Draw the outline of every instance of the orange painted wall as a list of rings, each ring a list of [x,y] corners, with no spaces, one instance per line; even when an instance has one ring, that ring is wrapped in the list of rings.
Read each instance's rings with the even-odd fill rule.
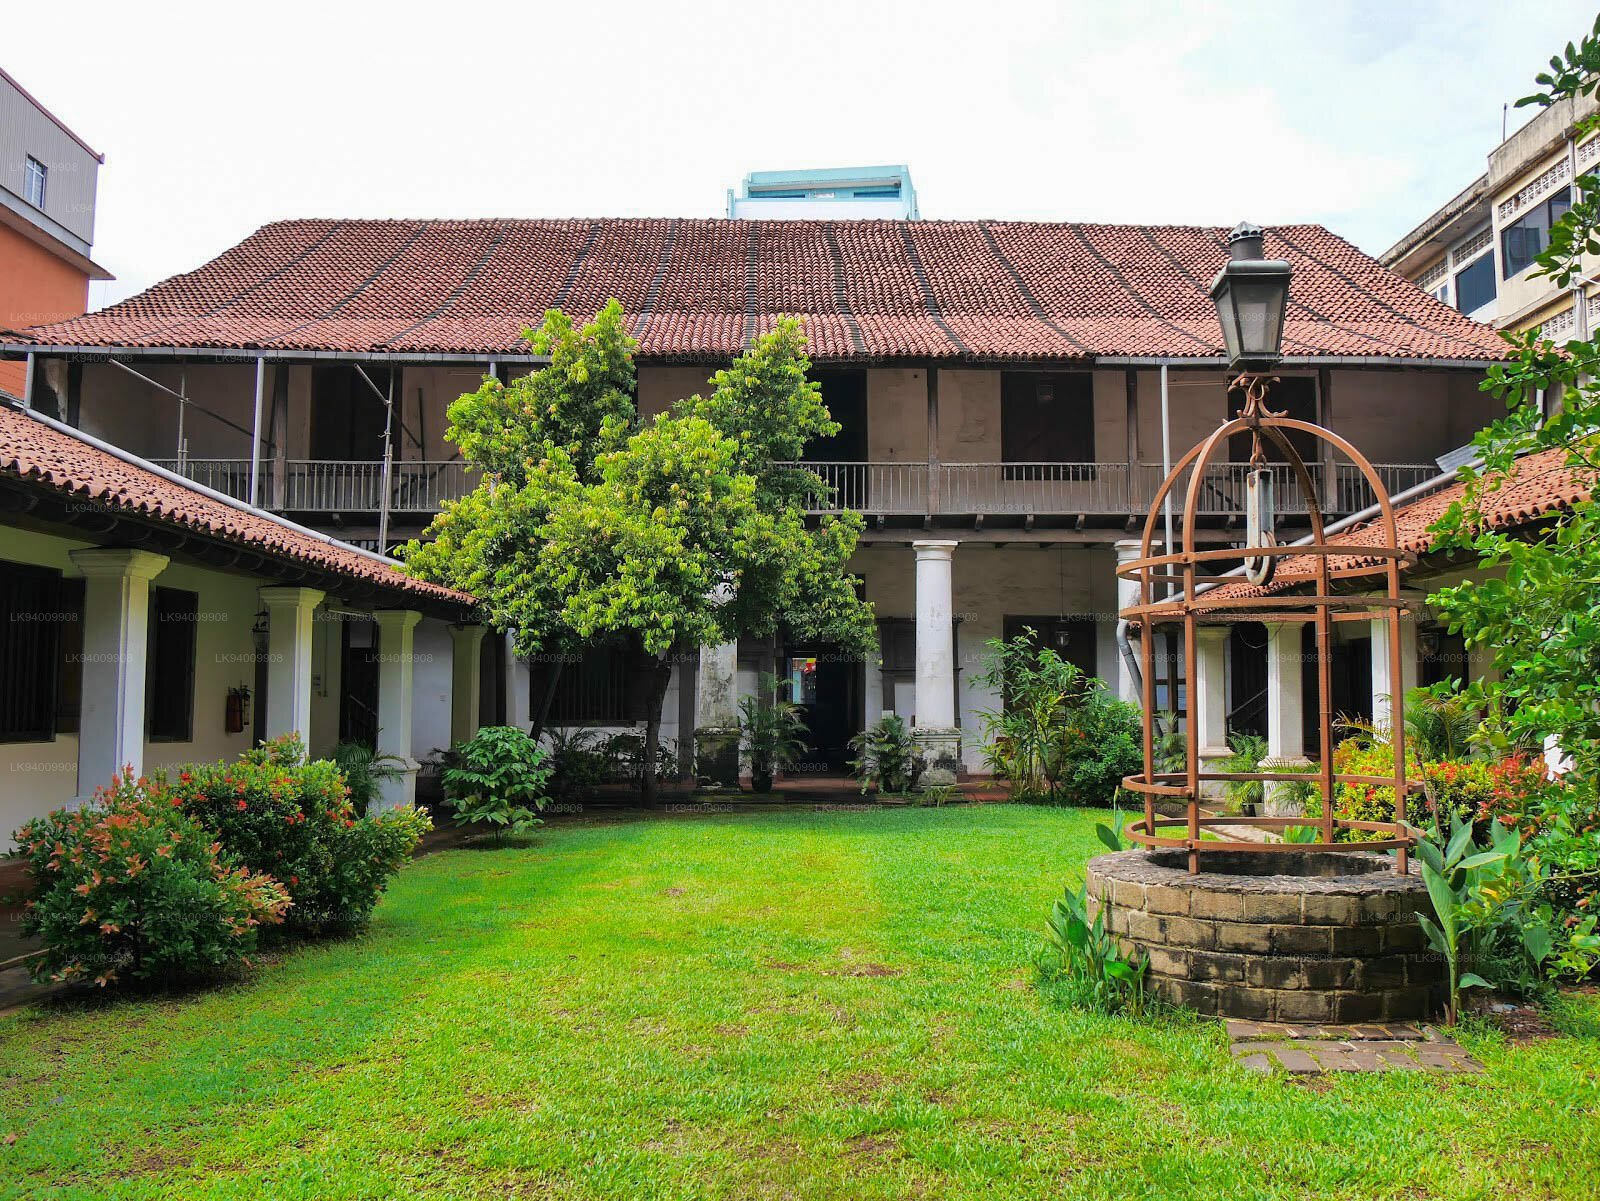
[[[7,226],[0,225],[0,328],[14,329],[80,315],[85,312],[88,292],[87,275]],[[19,396],[24,386],[25,366],[20,362],[0,362],[0,388]]]

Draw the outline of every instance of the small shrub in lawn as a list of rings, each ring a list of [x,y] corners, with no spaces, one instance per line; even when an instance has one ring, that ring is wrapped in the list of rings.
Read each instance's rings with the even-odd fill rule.
[[[852,771],[860,781],[862,794],[874,789],[881,794],[899,795],[916,790],[925,767],[924,760],[904,719],[896,714],[885,714],[873,725],[851,739],[848,746],[857,754],[851,762]]]
[[[430,826],[426,815],[412,809],[399,809],[373,817],[357,817],[337,764],[330,760],[307,761],[299,737],[290,735],[261,744],[236,762],[194,766],[181,771],[169,784],[175,804],[213,833],[224,849],[255,870],[272,873],[289,891],[294,902],[284,928],[308,936],[359,929],[367,921],[389,878],[400,868]]]
[[[36,977],[62,981],[92,980],[103,986],[121,979],[170,983],[211,974],[242,961],[255,946],[259,927],[280,922],[291,903],[288,891],[267,874],[238,865],[201,824],[183,812],[163,781],[134,777],[128,771],[81,809],[56,811],[26,823],[16,834],[27,860],[32,887],[23,932],[40,937],[45,953],[29,965]]]
[[[545,751],[530,735],[515,726],[482,727],[472,738],[453,747],[450,765],[441,773],[443,788],[458,825],[489,824],[497,840],[507,834],[525,834],[542,823],[536,814],[547,801],[546,789],[550,772],[545,763]]]

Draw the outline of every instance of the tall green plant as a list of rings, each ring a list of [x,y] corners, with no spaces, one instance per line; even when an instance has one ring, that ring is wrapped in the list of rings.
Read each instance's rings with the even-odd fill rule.
[[[759,792],[770,791],[775,773],[788,769],[804,755],[808,748],[806,723],[800,706],[782,693],[788,682],[771,673],[761,673],[758,684],[758,695],[742,697],[739,703],[740,711],[741,747],[749,758],[754,788]]]
[[[1423,832],[1416,846],[1422,876],[1436,916],[1432,919],[1419,912],[1418,920],[1433,949],[1446,961],[1448,988],[1446,1023],[1453,1026],[1458,1020],[1462,987],[1490,987],[1490,982],[1475,972],[1463,970],[1463,948],[1472,930],[1486,925],[1489,917],[1481,911],[1484,906],[1497,903],[1487,886],[1490,879],[1498,875],[1509,852],[1504,848],[1480,849],[1474,844],[1472,824],[1457,818],[1447,841],[1442,843],[1430,832]]]
[[[915,791],[924,767],[922,756],[904,719],[896,714],[885,714],[873,725],[851,739],[849,745],[856,755],[851,762],[852,770],[860,781],[862,794],[874,789],[883,794],[897,795]]]

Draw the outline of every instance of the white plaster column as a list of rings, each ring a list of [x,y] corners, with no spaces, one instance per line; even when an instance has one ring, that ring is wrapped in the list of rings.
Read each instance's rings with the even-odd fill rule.
[[[1267,665],[1266,708],[1268,752],[1261,766],[1270,770],[1305,765],[1303,684],[1304,680],[1303,627],[1300,622],[1264,622],[1267,634]],[[1304,816],[1305,805],[1288,782],[1266,782],[1263,787],[1263,813],[1270,817]]]
[[[1417,686],[1418,674],[1417,630],[1415,615],[1408,613],[1400,617],[1402,677],[1398,684],[1391,678],[1390,629],[1387,616],[1371,620],[1371,702],[1374,726],[1389,726],[1393,711],[1392,698],[1397,691],[1403,704],[1404,693]]]
[[[1203,771],[1208,763],[1230,756],[1227,738],[1227,670],[1229,629],[1225,626],[1201,626],[1196,629],[1196,677],[1192,684],[1190,707],[1190,731]],[[1209,784],[1201,787],[1206,796],[1220,792],[1220,785]]]
[[[412,757],[412,728],[414,681],[414,632],[423,615],[412,610],[378,610],[373,616],[379,631],[378,714],[377,752],[397,757],[404,764],[395,777],[385,780],[381,786],[378,809],[387,810],[414,803],[416,774],[420,766]]]
[[[1302,624],[1297,622],[1267,622],[1267,686],[1266,696],[1268,755],[1280,759],[1301,759],[1305,756],[1304,738]]]
[[[953,553],[958,543],[952,540],[919,540],[914,542],[916,599],[915,652],[915,735],[925,759],[924,782],[935,785],[953,783],[960,768],[960,732],[956,725],[953,602]]]
[[[732,641],[718,645],[700,647],[695,702],[696,775],[712,786],[738,787],[740,773],[739,750],[740,735],[738,701],[738,643]]]
[[[482,642],[487,631],[483,624],[450,625],[452,650],[450,738],[452,745],[469,739],[476,733],[480,723],[479,703],[480,699]]]
[[[1143,706],[1143,693],[1136,677],[1122,653],[1121,645],[1115,647],[1117,667],[1115,679],[1118,698]],[[1117,611],[1140,603],[1140,587],[1137,580],[1118,576],[1116,582]],[[1121,540],[1115,543],[1116,562],[1119,567],[1140,557],[1141,543],[1136,540]],[[1115,630],[1120,628],[1120,615],[1115,620],[1113,636],[1115,641]]]
[[[514,633],[508,632],[504,634],[506,668],[505,677],[506,702],[505,707],[506,721],[508,725],[531,731],[532,719],[530,694],[531,686],[531,671],[528,662],[517,655],[515,649]]]
[[[267,686],[264,733],[269,739],[296,732],[309,745],[311,734],[312,677],[314,673],[313,638],[315,608],[326,598],[324,592],[309,588],[272,586],[259,589],[259,596],[269,615]]]
[[[73,550],[69,555],[85,581],[83,653],[77,791],[80,799],[92,796],[95,789],[107,785],[126,766],[142,774],[145,739],[145,709],[150,582],[168,565],[169,558],[142,550],[93,548]]]

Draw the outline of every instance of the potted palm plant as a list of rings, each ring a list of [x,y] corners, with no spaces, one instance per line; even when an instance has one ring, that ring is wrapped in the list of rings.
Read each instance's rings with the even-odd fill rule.
[[[794,765],[809,747],[805,740],[806,726],[800,706],[783,695],[781,688],[784,682],[771,673],[761,673],[757,695],[744,697],[740,702],[740,745],[750,762],[753,791],[762,793],[771,791],[776,774]]]

